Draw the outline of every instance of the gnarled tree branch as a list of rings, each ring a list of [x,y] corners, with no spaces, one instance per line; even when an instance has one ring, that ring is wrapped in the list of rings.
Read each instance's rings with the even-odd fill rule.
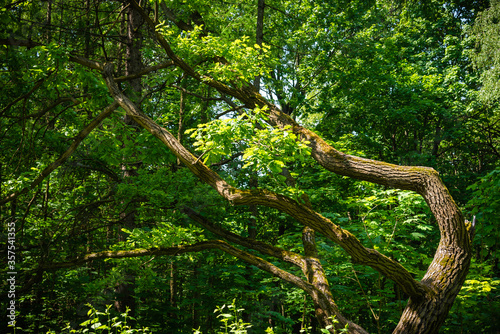
[[[299,254],[279,248],[257,240],[245,238],[238,235],[215,225],[189,207],[183,207],[182,212],[186,214],[190,218],[195,221],[209,231],[224,238],[226,240],[247,248],[256,250],[263,254],[265,254],[295,265],[304,270],[305,262],[304,257]]]
[[[147,116],[129,99],[121,92],[113,78],[113,64],[107,63],[104,67],[103,75],[111,94],[120,105],[135,121],[164,143],[179,160],[189,168],[192,173],[211,186],[223,197],[235,205],[261,205],[274,208],[287,213],[302,223],[320,232],[346,250],[355,262],[368,265],[394,281],[399,285],[405,293],[416,298],[423,296],[425,292],[425,287],[414,279],[410,273],[400,264],[375,250],[366,248],[361,243],[353,234],[343,229],[310,208],[282,195],[276,194],[266,190],[241,190],[230,185],[216,173],[205,165],[185,148],[170,132],[156,123]]]
[[[321,166],[334,173],[395,188],[414,191],[422,195],[435,217],[440,230],[441,238],[433,260],[420,284],[414,281],[406,270],[399,264],[370,249],[364,248],[353,235],[312,211],[289,199],[264,191],[242,191],[229,186],[212,171],[202,166],[199,161],[192,160],[190,152],[178,151],[179,147],[175,142],[171,149],[186,157],[184,161],[193,173],[215,188],[221,195],[234,204],[257,204],[270,206],[291,214],[296,219],[322,233],[340,245],[352,256],[354,261],[370,266],[397,282],[410,296],[410,300],[394,333],[412,332],[425,333],[435,333],[442,324],[466,277],[470,265],[471,253],[471,245],[464,218],[435,169],[425,167],[401,166],[344,154],[328,144],[315,133],[299,125],[276,106],[264,99],[250,82],[232,87],[195,71],[191,66],[174,53],[168,42],[155,28],[154,23],[147,14],[134,0],[130,0],[130,4],[142,15],[146,22],[155,32],[156,38],[166,53],[179,68],[192,77],[224,94],[229,95],[243,102],[247,108],[267,107],[269,111],[269,123],[279,129],[288,126],[301,138],[310,142],[311,155]],[[152,126],[149,131],[160,138],[167,133]],[[429,308],[437,312],[432,318],[428,317]],[[142,125],[148,128],[147,121]],[[138,113],[136,117],[144,117]]]

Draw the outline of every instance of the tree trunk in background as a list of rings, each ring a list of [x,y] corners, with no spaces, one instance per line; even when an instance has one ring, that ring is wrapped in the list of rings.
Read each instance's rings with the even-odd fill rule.
[[[225,234],[223,238],[237,240],[242,247],[261,252],[266,256],[273,257],[297,266],[302,270],[295,270],[306,277],[303,279],[291,271],[286,272],[277,266],[242,249],[238,249],[219,240],[198,242],[194,245],[180,245],[178,249],[171,248],[168,253],[166,249],[147,248],[128,251],[132,255],[157,254],[177,255],[179,251],[197,251],[204,250],[203,246],[215,248],[237,257],[286,281],[294,284],[311,296],[319,322],[324,326],[331,325],[329,318],[333,315],[341,323],[339,329],[348,323],[352,333],[365,333],[362,329],[350,323],[339,312],[329,288],[325,273],[319,260],[315,242],[315,232],[319,233],[344,251],[348,261],[373,269],[386,279],[396,282],[398,291],[410,296],[394,333],[436,333],[445,320],[455,298],[464,282],[470,265],[472,233],[470,224],[468,224],[435,170],[431,168],[415,166],[401,166],[354,156],[338,151],[313,131],[303,127],[294,121],[294,117],[299,115],[300,98],[308,92],[312,94],[316,91],[322,91],[324,83],[332,83],[339,78],[335,75],[322,77],[321,84],[314,82],[317,73],[314,69],[327,64],[335,64],[334,59],[341,61],[344,56],[344,48],[339,58],[333,53],[324,54],[329,57],[315,61],[307,60],[304,54],[311,51],[299,48],[303,41],[282,45],[286,53],[286,57],[277,55],[277,60],[284,60],[283,66],[273,65],[265,69],[277,83],[267,79],[265,83],[275,87],[267,96],[277,96],[276,100],[267,99],[260,94],[261,79],[253,73],[249,82],[232,81],[232,76],[217,77],[217,75],[206,75],[204,64],[213,60],[212,58],[194,54],[189,47],[185,49],[172,38],[163,37],[156,23],[163,20],[158,14],[158,6],[166,4],[157,2],[155,20],[151,20],[152,11],[145,10],[134,0],[122,2],[93,2],[89,0],[80,0],[82,10],[77,14],[82,14],[85,7],[89,14],[89,5],[96,4],[95,20],[90,20],[91,16],[79,15],[78,26],[83,27],[77,44],[68,46],[76,46],[68,53],[70,61],[83,66],[87,66],[89,75],[101,71],[111,94],[115,100],[126,112],[123,122],[125,126],[116,127],[121,134],[111,133],[115,136],[122,136],[123,146],[127,152],[122,155],[122,160],[118,163],[122,173],[122,186],[132,187],[138,175],[137,170],[141,165],[136,155],[128,153],[136,149],[142,149],[142,142],[130,144],[136,136],[135,131],[141,131],[143,127],[165,144],[177,158],[177,165],[183,164],[187,170],[211,187],[231,205],[249,208],[253,216],[248,223],[246,231],[237,231],[249,236]],[[248,177],[243,173],[245,180],[240,183],[244,188],[240,189],[231,182],[224,180],[223,175],[239,175],[239,166],[229,166],[227,170],[221,169],[221,175],[190,152],[190,147],[183,147],[183,128],[199,125],[199,121],[211,121],[217,117],[207,117],[212,114],[205,113],[209,105],[207,100],[194,107],[191,103],[200,97],[200,88],[212,91],[219,102],[215,102],[210,112],[219,115],[217,111],[224,107],[222,99],[230,105],[240,104],[236,110],[242,107],[249,113],[257,107],[266,114],[269,128],[290,131],[298,138],[305,141],[310,149],[310,158],[307,162],[316,163],[323,173],[331,172],[342,177],[347,177],[377,184],[383,187],[412,191],[422,196],[433,214],[440,233],[440,241],[433,259],[422,280],[414,280],[414,272],[407,269],[390,254],[384,255],[374,246],[370,249],[363,241],[364,236],[358,238],[340,225],[335,219],[331,220],[327,216],[316,210],[306,201],[271,191],[267,186],[266,179],[256,180],[259,175]],[[146,95],[150,100],[168,103],[165,109],[157,109],[160,114],[179,110],[178,134],[173,136],[168,127],[163,129],[141,110],[141,96],[144,92],[140,78],[128,80],[116,79],[113,67],[115,63],[121,63],[120,74],[125,76],[140,73],[143,69],[141,54],[142,43],[152,49],[147,51],[159,56],[151,59],[151,63],[167,59],[174,68],[170,74],[162,73],[146,82],[156,84],[163,80],[164,86],[158,86],[158,91],[152,91],[151,94],[166,94],[167,99],[163,100],[159,97]],[[260,211],[263,220],[265,210],[256,206],[268,207],[290,217],[285,219],[271,219],[270,223],[283,222],[278,231],[279,235],[285,234],[285,228],[300,223],[303,229],[302,240],[305,255],[297,255],[285,250],[277,250],[270,245],[264,245],[256,238],[258,222],[255,218]],[[442,124],[432,123],[421,128],[435,130],[434,142],[431,131],[425,137],[414,127],[399,127],[392,137],[392,149],[400,151],[407,149],[410,155],[401,157],[401,160],[418,161],[413,154],[424,155],[423,148],[429,147],[433,156],[440,156],[439,148],[441,137],[448,138],[447,118],[443,118]],[[70,42],[73,36],[66,32],[68,24],[78,16],[68,16],[71,9],[67,2],[48,0],[39,7],[43,9],[39,15],[38,43],[50,40],[51,46],[59,42],[63,47],[66,40]],[[181,289],[189,283],[182,284],[190,275],[184,275],[183,267],[175,268],[172,263],[164,274],[170,277],[170,300],[166,300],[173,307],[179,306],[183,296],[193,298],[185,302],[189,309],[186,316],[187,320],[191,319],[196,328],[205,318],[203,309],[207,304],[201,301],[202,290]],[[118,214],[111,210],[115,216],[120,214],[120,220],[117,225],[113,225],[111,233],[120,241],[124,241],[127,235],[120,232],[121,228],[134,229],[141,221],[157,222],[157,216],[164,216],[160,210],[176,210],[170,207],[163,208],[153,207],[154,216],[142,216],[143,209],[139,210],[137,199],[125,195],[117,201],[122,201]],[[263,44],[264,36],[264,23],[270,23],[269,27],[281,27],[273,20],[275,11],[281,12],[268,3],[266,8],[265,0],[254,0],[247,7],[252,12],[245,18],[250,24],[243,30],[251,36],[255,31],[255,41],[257,45]],[[205,11],[199,12],[188,5],[180,4],[164,15],[182,30],[188,31],[194,26],[190,23],[204,22],[200,14],[211,15]],[[117,300],[115,305],[121,313],[127,308],[135,309],[134,289],[135,279],[132,269],[122,271],[124,279],[116,285]],[[43,172],[42,179],[46,178],[45,198],[41,201],[40,214],[33,221],[35,226],[45,221],[47,226],[55,216],[49,203],[59,192],[55,179],[51,182]],[[39,239],[42,256],[37,255],[43,265],[45,251],[49,256],[49,250],[54,249],[50,235],[52,231],[44,228]],[[181,93],[180,106],[176,106],[178,94],[170,94],[169,79],[181,76],[186,83],[185,91]],[[110,251],[82,256],[79,253],[77,259],[66,262],[66,266],[74,265],[78,262],[98,256],[121,256],[127,253]],[[306,44],[326,50],[337,36],[332,36],[322,40],[319,34]],[[59,130],[58,126],[66,127],[55,123],[56,117],[52,117],[50,109],[39,118],[42,122],[46,120],[46,129],[51,132]],[[188,264],[188,268],[193,270],[192,279],[196,281],[205,277],[201,261],[193,265]],[[47,105],[50,94],[41,91],[39,97],[29,100],[41,110]],[[318,95],[318,106],[327,113],[335,99],[327,94],[324,98]],[[121,38],[117,32],[120,22],[104,15],[108,13],[114,13],[118,16],[123,15]],[[94,38],[102,38],[102,53],[97,54],[91,45]],[[352,103],[352,114],[363,114],[364,104]],[[69,115],[64,121],[68,124],[80,125],[83,119],[75,120]],[[15,94],[21,94],[16,103],[22,100],[28,100],[23,90],[19,89]],[[60,30],[54,30],[55,25],[62,16],[68,17],[59,26]],[[62,73],[74,73],[71,65],[60,69]],[[28,103],[24,103],[25,108],[15,111],[20,114],[32,107]],[[107,25],[106,32],[90,27],[93,23],[97,27]],[[294,13],[301,21],[308,22],[309,17],[300,17],[299,13]],[[210,30],[206,32],[216,37],[218,28]],[[156,64],[149,69],[152,77],[157,68]],[[113,53],[106,55],[105,47],[113,48]],[[373,118],[382,123],[385,119],[378,119],[379,115],[375,112]],[[178,269],[178,287],[175,286],[175,274]],[[145,32],[144,21],[149,25],[148,36]],[[282,26],[291,31],[295,28],[288,24]],[[61,86],[70,97],[72,91]],[[225,19],[224,23],[232,20],[236,14]],[[141,41],[151,35],[155,36],[149,41]],[[331,11],[323,13],[327,21]],[[88,252],[92,251],[93,243],[89,242]],[[274,41],[273,47],[280,46],[280,41]],[[342,20],[338,22],[349,26],[349,22]],[[199,42],[196,38],[188,42],[195,44]],[[53,154],[50,150],[50,142],[47,142],[47,151]],[[174,162],[172,172],[179,170]],[[444,162],[445,170],[453,168]],[[312,78],[310,83],[305,79],[308,74]],[[369,107],[378,108],[379,104],[370,104]],[[248,220],[248,211],[241,217]],[[81,55],[85,55],[93,59],[82,59]],[[183,173],[171,176],[183,178]],[[311,89],[308,91],[304,88],[311,83]],[[218,16],[211,16],[209,20],[216,20]],[[388,137],[390,127],[383,134]],[[40,195],[44,194],[44,188],[40,187]],[[159,45],[163,50],[152,50]],[[105,7],[99,8],[99,4],[111,5]],[[170,128],[175,128],[177,124],[169,124]],[[38,181],[31,184],[37,186],[42,181]],[[397,25],[395,20],[386,23]],[[216,3],[222,8],[226,3]],[[289,19],[293,21],[292,15],[285,15]],[[301,39],[308,41],[305,33]],[[101,142],[97,140],[91,145],[97,145]],[[387,152],[391,146],[384,144]],[[79,92],[78,83],[73,87]],[[14,113],[10,116],[14,119],[18,116]],[[384,95],[374,91],[375,96]],[[353,49],[353,58],[358,50]],[[248,276],[252,274],[253,269],[248,271]],[[343,103],[337,108],[344,109]],[[372,132],[366,131],[368,138]],[[61,254],[74,254],[69,251]],[[87,30],[93,34],[85,35]],[[64,63],[62,56],[58,61]],[[202,111],[197,115],[200,105]],[[258,23],[254,26],[255,16]],[[86,50],[77,50],[78,46]],[[98,63],[104,59],[107,63]],[[160,163],[159,169],[165,167]],[[366,74],[358,74],[360,78]],[[353,130],[357,126],[354,121]],[[395,126],[399,124],[395,122],[391,126]],[[321,180],[313,180],[312,184]],[[295,69],[301,70],[294,74]],[[244,212],[237,209],[236,213]],[[47,279],[48,284],[54,283]],[[196,288],[203,287],[200,283]],[[180,19],[189,21],[183,23]],[[325,133],[324,138],[330,138]],[[325,68],[325,75],[329,70]],[[44,98],[42,102],[36,100]],[[211,198],[204,202],[211,202]],[[291,225],[284,225],[287,221]],[[400,64],[398,59],[395,65]],[[387,105],[381,102],[380,106]],[[270,151],[274,149],[269,145]],[[320,11],[320,6],[315,8]],[[75,117],[80,117],[77,112]],[[176,207],[176,202],[171,206]],[[356,120],[364,118],[356,117]],[[114,161],[114,167],[118,167]],[[435,103],[441,104],[440,100]],[[127,145],[138,145],[133,147]],[[16,211],[22,212],[20,208]],[[203,42],[203,37],[199,41]]]
[[[143,25],[143,19],[139,13],[129,6],[126,10],[127,15],[125,53],[125,76],[137,73],[143,68],[141,52],[142,40],[141,26]],[[135,300],[134,296],[135,276],[127,274],[124,282],[119,283],[115,288],[116,298],[115,306],[119,312],[125,312],[127,306],[131,311],[130,315],[134,317],[135,309]],[[132,203],[125,203],[126,210],[120,214],[122,224],[118,232],[120,239],[125,240],[126,236],[120,229],[124,227],[129,230],[133,230],[136,226],[136,205]],[[126,90],[134,102],[139,104],[142,91],[142,85],[141,78],[137,78],[128,81]],[[123,182],[129,182],[132,177],[137,176],[137,169],[140,168],[141,163],[124,161],[122,165],[122,170]],[[125,115],[124,119],[124,123],[139,132],[139,126],[129,115]]]
[[[185,93],[182,91],[180,91],[180,95],[179,112],[178,131],[177,138],[180,143],[182,143],[182,136],[184,117],[185,97]],[[178,157],[177,160],[177,165],[179,166],[182,164]]]
[[[45,38],[47,43],[50,42],[51,37],[51,33],[52,15],[52,0],[48,0],[47,3],[47,10],[45,24]]]
[[[176,267],[173,260],[172,259],[169,265],[170,277],[169,285],[170,293],[170,305],[173,309],[177,308],[177,303],[176,296],[177,292],[176,271]],[[175,313],[173,313],[173,317],[176,317]]]
[[[199,289],[195,289],[192,293],[193,293],[192,300],[193,298],[192,307],[192,327],[195,328],[199,328],[200,324],[199,308],[203,306],[198,303],[200,299],[200,293]],[[193,265],[193,277],[195,281],[198,281],[198,262],[194,260]]]
[[[265,1],[263,0],[258,0],[257,9],[257,13],[256,34],[256,44],[262,47],[263,39],[264,16],[265,5]],[[261,81],[261,77],[257,76],[254,81],[254,87],[258,90],[260,90]]]

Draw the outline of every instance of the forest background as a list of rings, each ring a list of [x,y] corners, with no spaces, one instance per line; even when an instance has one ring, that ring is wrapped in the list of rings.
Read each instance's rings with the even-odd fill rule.
[[[155,333],[220,333],[233,329],[242,333],[333,333],[345,330],[356,333],[496,333],[500,327],[499,259],[500,187],[499,141],[500,1],[350,1],[204,0],[136,1],[76,0],[2,1],[0,7],[0,184],[2,263],[1,327],[17,333],[105,332],[107,325],[124,332],[129,326]]]

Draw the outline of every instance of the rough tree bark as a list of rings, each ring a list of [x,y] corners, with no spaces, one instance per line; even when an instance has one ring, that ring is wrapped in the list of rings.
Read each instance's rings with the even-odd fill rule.
[[[305,226],[303,237],[305,257],[254,240],[242,238],[227,231],[218,230],[188,210],[188,215],[209,230],[232,242],[297,265],[304,271],[306,281],[280,269],[264,260],[219,240],[209,241],[192,245],[158,249],[94,253],[68,262],[44,267],[48,269],[74,266],[97,258],[155,255],[172,255],[214,248],[224,251],[301,288],[313,298],[318,318],[324,325],[330,315],[335,315],[338,321],[337,328],[341,328],[348,324],[350,333],[367,333],[363,329],[344,318],[337,308],[329,290],[324,272],[317,258],[314,242],[314,233],[319,232],[337,244],[349,254],[353,262],[369,266],[396,283],[402,291],[409,296],[409,300],[394,333],[437,333],[444,321],[465,279],[470,265],[471,253],[472,225],[467,222],[435,170],[425,167],[400,166],[344,154],[328,144],[314,132],[301,126],[276,106],[261,96],[253,84],[247,83],[231,86],[199,73],[182,59],[174,53],[166,39],[155,30],[155,23],[134,0],[129,0],[130,4],[141,16],[155,34],[156,39],[174,65],[191,77],[225,95],[238,99],[249,109],[266,107],[270,124],[277,128],[288,127],[301,138],[310,142],[311,156],[321,166],[334,173],[394,188],[415,191],[423,197],[434,215],[440,231],[441,238],[432,262],[422,280],[418,281],[399,263],[373,249],[367,248],[352,234],[316,212],[311,207],[281,195],[264,190],[244,190],[233,187],[191,153],[167,130],[157,124],[141,111],[137,105],[119,89],[113,71],[113,63],[102,64],[75,57],[70,60],[101,71],[110,93],[117,104],[124,109],[129,117],[160,140],[190,171],[216,190],[221,196],[234,205],[261,205],[274,208],[290,215]]]
[[[443,323],[455,297],[464,281],[470,263],[470,236],[461,213],[436,172],[432,168],[399,166],[343,154],[327,144],[313,132],[300,126],[276,107],[268,103],[254,90],[247,87],[239,90],[237,95],[246,97],[244,102],[257,101],[262,106],[267,105],[270,111],[269,117],[275,126],[282,127],[290,124],[295,132],[311,142],[313,158],[321,165],[335,173],[402,189],[414,190],[423,196],[436,217],[441,233],[441,241],[429,270],[421,282],[417,282],[403,266],[374,250],[364,247],[353,235],[307,207],[283,196],[260,190],[240,190],[229,185],[188,151],[166,130],[156,124],[139,110],[118,88],[113,79],[113,64],[104,65],[103,74],[112,96],[138,123],[158,138],[197,176],[218,191],[220,195],[236,205],[264,205],[284,211],[311,228],[322,233],[347,251],[355,262],[368,265],[394,281],[411,297],[395,333],[435,333]]]
[[[251,83],[232,87],[198,73],[174,53],[169,44],[157,31],[157,40],[171,60],[188,75],[216,89],[220,92],[241,100],[248,108],[268,106],[270,123],[274,126],[281,128],[289,125],[294,133],[311,143],[311,155],[321,166],[334,173],[395,188],[415,191],[425,199],[436,219],[441,235],[441,239],[432,262],[422,280],[418,282],[399,264],[372,249],[365,248],[354,236],[312,210],[281,196],[262,191],[245,191],[234,189],[218,177],[215,173],[204,166],[180,145],[169,139],[165,129],[161,129],[145,119],[144,115],[131,104],[113,88],[111,73],[104,74],[112,95],[128,113],[133,114],[142,121],[141,125],[160,139],[198,176],[213,187],[225,198],[235,204],[254,204],[271,206],[288,213],[304,224],[322,233],[345,249],[357,263],[369,265],[387,277],[395,281],[410,298],[402,317],[394,332],[399,333],[436,333],[444,321],[465,279],[470,265],[472,233],[462,214],[436,171],[431,168],[421,167],[399,166],[345,154],[330,146],[315,133],[299,125],[276,106],[263,98]],[[151,29],[154,29],[154,23],[143,9],[132,0],[130,4],[137,9]]]

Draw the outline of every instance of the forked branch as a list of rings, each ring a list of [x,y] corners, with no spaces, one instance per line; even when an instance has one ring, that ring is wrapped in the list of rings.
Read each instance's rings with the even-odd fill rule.
[[[107,63],[104,67],[103,75],[112,96],[128,114],[139,124],[165,144],[178,159],[190,169],[192,173],[211,186],[223,197],[235,205],[261,205],[277,209],[290,215],[303,224],[308,226],[321,233],[342,247],[356,262],[370,266],[392,280],[399,284],[403,291],[414,298],[419,298],[425,294],[425,287],[414,279],[410,273],[400,264],[375,250],[366,248],[362,244],[353,234],[343,229],[310,208],[287,197],[265,190],[242,190],[234,187],[229,184],[192,154],[167,130],[156,123],[146,115],[128,98],[121,92],[113,78],[113,64]]]

